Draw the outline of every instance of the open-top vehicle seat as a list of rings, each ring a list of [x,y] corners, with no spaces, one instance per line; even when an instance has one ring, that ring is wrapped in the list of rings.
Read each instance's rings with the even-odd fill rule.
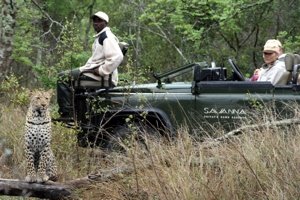
[[[109,91],[107,90],[114,87],[114,86],[112,82],[112,74],[109,75],[109,79],[107,80],[106,80],[102,77],[101,81],[92,80],[88,77],[83,75],[86,72],[82,72],[79,76],[78,80],[75,81],[75,85],[76,91],[74,102],[74,107],[76,115],[75,114],[77,121],[78,119],[79,124],[87,124],[89,119],[87,119],[86,114],[91,112],[92,108],[92,102],[91,101],[87,101],[87,98],[89,98],[89,94],[91,94],[100,90]],[[119,45],[123,54],[124,55],[125,55],[128,49],[128,44],[124,42],[120,42]]]
[[[287,71],[285,73],[281,78],[279,82],[278,81],[278,85],[295,84],[297,81],[297,77],[295,76],[295,72],[298,70],[294,67],[298,66],[299,63],[300,65],[300,55],[291,53],[287,53],[284,58],[285,66]]]
[[[99,89],[103,88],[104,89],[111,88],[113,87],[112,80],[112,75],[109,76],[109,80],[104,80],[104,78],[103,77],[101,81],[97,81],[85,80],[83,75],[84,75],[85,72],[82,72],[79,76],[78,81],[75,82],[75,86],[78,88],[85,89]],[[119,42],[119,45],[124,57],[127,52],[129,46],[127,43],[123,42]]]
[[[300,65],[300,55],[296,54],[294,54],[293,72],[292,73],[292,83],[295,84],[299,85],[300,83],[299,75]]]

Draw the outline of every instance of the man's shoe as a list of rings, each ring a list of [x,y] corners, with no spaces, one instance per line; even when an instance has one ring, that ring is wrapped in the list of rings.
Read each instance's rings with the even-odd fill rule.
[[[66,122],[65,125],[66,127],[71,128],[75,127],[75,122],[73,121],[68,121],[70,122]]]

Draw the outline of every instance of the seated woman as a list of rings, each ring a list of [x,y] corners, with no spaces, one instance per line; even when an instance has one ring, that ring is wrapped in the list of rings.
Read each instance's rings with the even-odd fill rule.
[[[274,85],[280,84],[281,79],[286,73],[287,72],[285,66],[284,58],[285,54],[283,54],[283,48],[281,43],[279,40],[271,39],[269,40],[268,40],[264,46],[263,55],[264,62],[265,62],[261,68],[254,71],[254,75],[251,77],[251,81],[269,81]]]

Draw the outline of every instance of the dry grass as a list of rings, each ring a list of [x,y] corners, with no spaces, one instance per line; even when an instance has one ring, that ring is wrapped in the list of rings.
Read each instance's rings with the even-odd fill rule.
[[[84,176],[102,169],[108,169],[127,165],[136,166],[136,171],[132,175],[126,176],[119,180],[96,184],[86,189],[77,192],[82,199],[162,199],[166,200],[183,199],[193,200],[206,199],[300,199],[300,132],[298,126],[294,126],[252,131],[220,145],[210,148],[203,148],[202,144],[195,141],[184,129],[180,130],[179,138],[171,142],[152,140],[147,141],[149,151],[145,151],[138,146],[134,146],[127,150],[127,154],[120,154],[113,152],[104,152],[98,149],[79,148],[76,144],[76,131],[57,125],[53,125],[53,149],[59,165],[60,182]],[[25,175],[25,166],[22,145],[22,139],[25,116],[24,109],[6,106],[1,107],[0,132],[0,138],[5,138],[7,147],[13,150],[13,154],[8,164],[0,167],[0,175],[4,178],[17,178],[22,179]],[[151,167],[147,167],[150,163]]]

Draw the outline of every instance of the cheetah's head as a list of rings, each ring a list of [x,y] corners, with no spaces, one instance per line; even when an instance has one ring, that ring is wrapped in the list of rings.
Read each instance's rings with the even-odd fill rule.
[[[37,90],[39,91],[32,91],[31,94],[31,104],[30,102],[33,111],[37,111],[40,114],[44,111],[48,109],[50,102],[51,97],[53,92],[53,90],[43,91]]]

